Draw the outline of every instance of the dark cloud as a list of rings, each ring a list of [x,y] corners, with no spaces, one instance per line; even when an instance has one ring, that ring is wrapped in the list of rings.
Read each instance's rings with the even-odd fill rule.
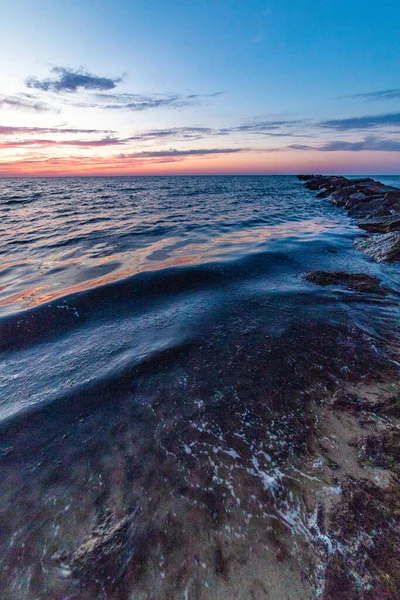
[[[36,112],[59,112],[49,105],[26,96],[6,96],[0,94],[0,108],[11,109],[24,110]]]
[[[85,134],[114,133],[110,130],[82,129],[55,127],[51,128],[35,127],[4,126],[0,126],[0,136],[27,135],[31,134],[35,135],[54,134]]]
[[[58,92],[76,92],[80,89],[92,91],[107,90],[114,89],[121,80],[121,77],[117,78],[101,77],[95,75],[83,69],[72,69],[64,67],[54,67],[51,71],[55,76],[52,78],[41,80],[35,77],[31,77],[26,80],[26,84],[28,88],[32,88],[44,91]]]
[[[118,155],[118,158],[155,158],[166,157],[170,158],[192,156],[199,156],[219,154],[228,154],[242,152],[250,149],[248,148],[221,148],[219,149],[216,148],[212,149],[198,149],[180,150],[174,149],[155,151],[146,151],[130,153],[125,153]]]
[[[303,150],[309,150],[316,149],[312,147],[312,146],[300,144],[294,144],[287,146],[288,149]]]
[[[400,152],[400,140],[391,140],[374,136],[367,136],[364,140],[355,142],[343,141],[340,140],[328,142],[321,146],[317,147],[293,144],[287,147],[288,149],[303,150],[310,150],[327,152],[340,151],[349,151],[353,152],[368,151]]]
[[[340,97],[339,99],[360,99],[369,101],[390,100],[396,99],[400,99],[400,88],[395,88],[397,89],[384,90],[372,92],[354,94]]]
[[[400,127],[400,113],[390,113],[392,114],[371,115],[340,119],[334,119],[322,121],[318,123],[318,126],[323,128],[332,129],[339,131],[347,131],[359,129],[368,129],[380,127]]]

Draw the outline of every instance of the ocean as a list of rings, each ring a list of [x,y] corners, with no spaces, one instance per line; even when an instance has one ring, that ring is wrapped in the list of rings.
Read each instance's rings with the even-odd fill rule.
[[[310,407],[311,389],[321,400],[342,381],[361,381],[396,366],[392,351],[398,342],[399,306],[397,297],[360,293],[337,286],[319,287],[302,279],[311,270],[362,272],[379,277],[389,289],[400,291],[400,276],[395,263],[377,264],[352,247],[360,231],[343,210],[318,197],[293,176],[212,176],[208,177],[125,177],[0,179],[0,453],[1,473],[0,496],[0,593],[2,600],[89,600],[93,598],[262,598],[264,565],[270,565],[269,581],[278,598],[315,598],[320,592],[324,575],[312,556],[325,557],[329,545],[315,524],[303,490],[319,475],[304,466],[319,460],[314,438],[315,414]],[[379,181],[400,187],[400,177],[378,177]],[[330,481],[327,490],[334,495],[339,492]]]

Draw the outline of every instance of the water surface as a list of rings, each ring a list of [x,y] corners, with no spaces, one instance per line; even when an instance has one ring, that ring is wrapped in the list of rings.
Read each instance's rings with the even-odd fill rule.
[[[304,272],[315,269],[360,271],[379,276],[390,288],[400,290],[396,265],[377,265],[353,249],[352,242],[360,231],[344,212],[304,188],[295,177],[157,177],[26,179],[0,179],[0,341],[2,356],[0,368],[1,470],[1,541],[2,597],[10,600],[118,598],[253,598],[266,570],[278,597],[300,598],[315,597],[319,582],[299,549],[319,542],[311,533],[296,470],[310,450],[310,432],[314,426],[308,400],[310,387],[325,389],[342,378],[366,378],[376,365],[388,363],[385,348],[394,343],[399,313],[397,298],[360,294],[337,287],[319,288],[301,279]],[[115,542],[113,552],[100,559],[84,545],[86,541],[100,544],[105,530]],[[379,178],[396,186],[396,178]]]

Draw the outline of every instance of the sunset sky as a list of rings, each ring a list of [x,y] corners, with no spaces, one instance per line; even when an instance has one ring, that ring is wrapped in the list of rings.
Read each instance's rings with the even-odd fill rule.
[[[52,175],[241,174],[306,172],[400,174],[400,4],[399,0],[205,0],[196,2],[191,0],[0,0],[0,175]]]

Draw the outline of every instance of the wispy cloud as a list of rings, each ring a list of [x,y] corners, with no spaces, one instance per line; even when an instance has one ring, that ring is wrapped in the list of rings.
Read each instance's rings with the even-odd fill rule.
[[[282,135],[287,127],[292,128],[296,126],[302,126],[306,125],[309,121],[301,120],[273,120],[271,121],[257,121],[243,124],[232,129],[233,131],[242,132],[254,133],[259,134],[269,134],[278,132]]]
[[[389,113],[391,114],[370,115],[340,119],[332,119],[319,122],[317,126],[328,129],[333,129],[339,131],[347,131],[359,129],[368,129],[382,127],[400,127],[400,113]]]
[[[64,67],[55,67],[50,70],[54,77],[40,80],[39,78],[31,77],[26,80],[27,87],[37,89],[43,91],[49,91],[58,93],[63,92],[76,92],[81,89],[92,91],[107,90],[114,89],[121,80],[122,77],[114,78],[99,76],[93,74],[83,68],[75,69]]]
[[[396,89],[383,90],[371,92],[363,93],[358,93],[339,97],[339,99],[360,99],[369,101],[390,100],[396,99],[400,99],[400,88],[394,88]]]
[[[37,112],[59,112],[58,110],[48,104],[44,103],[33,98],[27,96],[11,95],[0,95],[0,109],[9,109],[30,111]]]
[[[68,146],[88,148],[123,145],[126,141],[116,138],[106,137],[106,138],[95,140],[64,140],[40,139],[34,138],[22,140],[10,141],[0,142],[0,149],[6,149],[28,147],[37,147]]]
[[[197,140],[212,137],[225,136],[233,134],[247,135],[253,135],[269,137],[286,137],[290,136],[295,137],[299,135],[303,137],[314,137],[306,133],[298,134],[286,128],[293,128],[295,124],[304,124],[309,123],[304,121],[265,121],[261,122],[246,123],[242,125],[220,128],[213,128],[202,126],[194,126],[180,127],[142,131],[135,134],[128,139],[133,141],[142,142],[155,140],[160,141],[164,139],[185,140]]]
[[[223,154],[228,154],[242,152],[250,150],[249,148],[213,148],[211,149],[192,149],[184,150],[172,149],[156,151],[147,151],[128,153],[123,153],[118,155],[118,158],[124,158],[122,159],[131,158],[174,158],[194,156],[199,156]]]
[[[391,140],[374,136],[367,136],[364,140],[352,142],[339,140],[337,141],[331,141],[317,147],[298,144],[293,144],[287,147],[289,149],[310,151],[310,150],[326,152],[343,151],[359,152],[364,151],[400,152],[400,140]]]
[[[109,110],[132,111],[144,111],[158,109],[179,109],[198,105],[206,102],[210,99],[223,94],[223,92],[217,92],[210,94],[194,94],[184,95],[175,93],[165,94],[94,94],[94,102],[83,102],[75,104],[75,106],[86,108],[97,108]]]
[[[45,128],[43,127],[32,127],[10,126],[0,126],[0,136],[30,135],[61,134],[100,134],[98,133],[109,134],[114,132],[110,130],[82,129],[58,127]]]

